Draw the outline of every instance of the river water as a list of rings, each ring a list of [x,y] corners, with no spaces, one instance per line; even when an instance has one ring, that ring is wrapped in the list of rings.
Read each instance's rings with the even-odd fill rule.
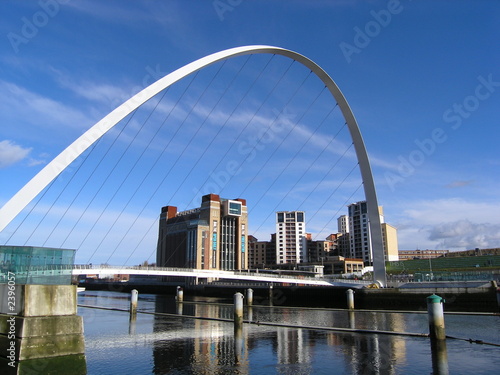
[[[229,322],[195,319],[177,316],[138,313],[136,319],[131,321],[128,312],[98,309],[79,306],[78,312],[84,319],[86,354],[88,374],[204,374],[312,374],[497,374],[500,368],[500,347],[453,339],[446,340],[445,348],[432,352],[429,338],[398,335],[330,331],[302,328],[306,326],[334,327],[417,333],[428,333],[427,315],[419,313],[353,312],[325,309],[292,308],[265,306],[255,306],[250,309],[245,308],[245,319],[257,322],[274,322],[290,326],[274,326],[245,324],[240,332],[235,333],[233,324]],[[144,294],[139,296],[138,310],[153,313],[179,314],[204,317],[233,319],[233,306],[226,301],[204,297],[187,298],[181,306],[176,304],[173,296]],[[500,316],[451,315],[445,314],[446,335],[500,344]],[[78,295],[78,304],[123,309],[129,308],[129,294],[105,291],[86,291]]]

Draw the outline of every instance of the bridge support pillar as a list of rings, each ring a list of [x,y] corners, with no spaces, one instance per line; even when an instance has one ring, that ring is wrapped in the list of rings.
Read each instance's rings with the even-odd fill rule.
[[[56,373],[87,374],[83,331],[83,318],[77,315],[77,285],[63,285],[17,284],[13,283],[0,285],[0,347],[5,348],[0,354],[0,366],[3,374],[30,374],[51,372]]]

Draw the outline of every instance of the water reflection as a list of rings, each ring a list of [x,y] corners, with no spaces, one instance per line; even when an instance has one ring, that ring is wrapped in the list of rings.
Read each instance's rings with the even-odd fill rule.
[[[183,367],[184,371],[197,374],[224,374],[229,373],[246,374],[250,372],[250,367],[255,368],[259,366],[259,358],[251,358],[250,352],[255,348],[261,347],[264,339],[272,351],[266,355],[273,356],[276,367],[283,373],[301,368],[301,373],[313,373],[312,360],[317,357],[316,348],[333,347],[334,351],[342,354],[340,361],[349,373],[396,374],[396,364],[406,361],[406,341],[396,336],[369,334],[356,334],[304,329],[299,326],[321,326],[376,329],[392,331],[404,331],[404,323],[400,315],[391,316],[373,313],[365,313],[358,315],[353,311],[339,311],[311,310],[256,306],[245,309],[245,319],[257,322],[276,321],[282,323],[289,323],[297,327],[266,327],[245,324],[242,329],[235,329],[231,323],[195,319],[197,320],[182,319],[174,321],[159,315],[154,317],[153,332],[160,333],[176,330],[179,340],[159,340],[154,343],[153,353],[155,374],[163,374],[171,370]],[[177,303],[166,298],[157,298],[155,308],[158,313],[167,312],[202,317],[233,319],[233,306],[213,303]],[[186,340],[182,332],[186,325],[194,326],[194,335]]]
[[[153,332],[158,333],[172,332],[175,339],[155,341],[153,345],[154,374],[163,374],[183,368],[183,372],[199,374],[224,374],[228,373],[249,374],[248,347],[248,335],[246,329],[234,331],[232,325],[222,322],[217,322],[206,320],[181,319],[174,321],[170,318],[155,314],[153,326]],[[156,303],[156,312],[166,312],[171,313],[173,309],[178,314],[196,316],[232,318],[232,309],[222,308],[218,305],[204,304],[199,305],[190,303],[172,303],[168,300],[159,298]]]
[[[130,314],[129,321],[129,335],[135,335],[136,333],[136,325],[137,315],[135,314]]]
[[[348,311],[349,324],[349,328],[354,329],[355,327],[355,315],[354,311]]]
[[[447,349],[446,340],[431,340],[432,361],[433,373],[435,375],[447,375],[449,374],[447,353]]]
[[[495,373],[498,369],[498,349],[490,346],[474,345],[461,341],[447,341],[447,345],[431,349],[430,339],[424,338],[308,329],[300,326],[338,327],[406,332],[428,332],[426,315],[396,313],[335,311],[327,309],[307,309],[255,305],[251,308],[245,307],[245,320],[251,320],[256,324],[244,324],[241,330],[235,331],[232,323],[181,317],[186,315],[233,319],[233,309],[231,304],[219,304],[217,300],[206,298],[202,301],[186,301],[180,306],[172,296],[143,295],[139,297],[139,309],[172,315],[154,315],[138,314],[136,320],[131,320],[127,312],[84,309],[87,364],[90,374],[120,375],[125,373],[156,374],[265,374],[269,373],[290,374],[414,374],[427,373],[442,374]],[[500,323],[497,317],[447,316],[447,334],[456,336],[478,338],[492,342],[498,341]],[[95,305],[128,308],[128,300],[105,297],[97,298]],[[288,326],[264,326],[262,322],[277,322]],[[96,297],[90,296],[78,296],[82,302]]]

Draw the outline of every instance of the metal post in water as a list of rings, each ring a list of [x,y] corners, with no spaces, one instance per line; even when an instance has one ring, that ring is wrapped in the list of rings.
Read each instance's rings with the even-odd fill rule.
[[[242,327],[243,323],[243,301],[244,295],[239,292],[238,292],[234,294],[234,322],[235,330]]]
[[[246,295],[247,299],[247,304],[248,306],[252,306],[253,302],[253,289],[249,288],[248,288],[246,292],[247,296]]]
[[[354,292],[352,289],[348,289],[346,292],[347,296],[347,306],[349,310],[354,310]]]
[[[433,294],[427,298],[427,304],[430,338],[433,340],[445,340],[446,338],[444,318],[443,308],[443,304],[445,300],[439,296]]]
[[[273,301],[273,286],[271,283],[269,286],[269,304],[272,305]]]
[[[134,288],[131,292],[130,303],[130,310],[129,308],[130,314],[131,316],[136,315],[137,311],[138,297],[138,291],[135,289]]]
[[[178,303],[183,302],[183,288],[179,286],[177,286],[177,289],[176,300]]]

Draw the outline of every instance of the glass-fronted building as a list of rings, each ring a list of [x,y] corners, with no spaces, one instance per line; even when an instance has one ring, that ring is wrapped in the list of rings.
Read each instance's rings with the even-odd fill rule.
[[[75,250],[42,247],[20,246],[0,246],[0,283],[6,284],[9,279],[15,279],[15,283],[19,285],[28,284],[59,285],[67,285],[71,284],[72,270],[74,264]]]

